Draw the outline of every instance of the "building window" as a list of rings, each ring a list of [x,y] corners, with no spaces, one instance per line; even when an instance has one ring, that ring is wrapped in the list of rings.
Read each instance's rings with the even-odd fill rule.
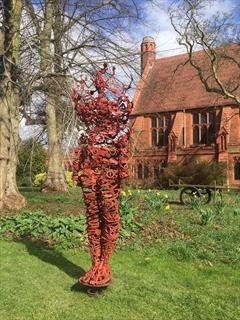
[[[162,160],[158,161],[160,160],[155,160],[154,163],[154,178],[159,178],[163,172],[163,162]]]
[[[193,143],[194,145],[203,144],[207,145],[209,144],[213,144],[216,142],[215,133],[215,125],[214,127],[215,121],[215,113],[213,112],[202,112],[200,113],[193,113]]]
[[[140,163],[138,163],[137,172],[138,179],[143,179],[143,171],[142,164]]]
[[[171,127],[172,123],[171,116],[170,114],[160,114],[162,115],[158,115],[151,118],[152,138],[152,145],[155,146],[166,146],[168,142],[168,137],[170,130],[171,132]]]
[[[149,169],[148,164],[145,163],[144,166],[144,179],[147,179],[149,176]]]
[[[234,167],[234,179],[236,180],[240,180],[240,158],[239,158],[235,160]]]
[[[140,161],[137,166],[137,178],[141,180],[143,179],[147,179],[149,176],[149,166],[148,162],[145,162],[143,165]]]
[[[222,134],[220,138],[220,151],[225,151],[227,148],[227,138],[225,134]]]

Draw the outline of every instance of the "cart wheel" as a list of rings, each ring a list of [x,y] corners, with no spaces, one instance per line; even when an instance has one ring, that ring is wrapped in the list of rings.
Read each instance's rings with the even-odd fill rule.
[[[200,193],[201,201],[202,204],[207,204],[211,201],[212,193],[211,195],[211,190],[207,188],[203,189],[198,189]]]
[[[181,204],[186,205],[191,205],[193,202],[194,197],[198,196],[200,199],[201,195],[198,189],[194,187],[184,187],[181,191],[180,196],[180,200]]]

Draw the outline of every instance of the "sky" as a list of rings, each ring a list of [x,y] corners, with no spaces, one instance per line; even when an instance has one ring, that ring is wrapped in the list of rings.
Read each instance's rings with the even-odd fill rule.
[[[157,54],[159,57],[164,56],[174,55],[183,52],[183,50],[177,43],[176,38],[176,34],[171,25],[167,10],[173,1],[171,0],[158,0],[159,6],[154,6],[148,1],[142,0],[137,1],[143,6],[145,24],[137,26],[135,32],[134,29],[132,35],[135,39],[139,39],[139,46],[144,36],[150,36],[154,37],[156,43],[157,49]]]
[[[159,6],[154,6],[150,4],[154,1],[140,0],[136,1],[143,7],[144,11],[144,17],[147,22],[143,25],[136,27],[136,29],[132,31],[132,34],[135,39],[139,38],[139,46],[144,36],[151,36],[155,38],[157,49],[157,57],[169,56],[179,54],[184,52],[184,49],[178,45],[176,38],[176,34],[172,26],[167,12],[170,5],[174,4],[177,0],[156,0],[159,4]],[[225,12],[230,12],[238,6],[238,11],[234,10],[235,18],[240,24],[240,0],[209,0],[210,5],[206,10],[207,15],[211,16],[212,15],[222,11]]]
[[[144,8],[144,18],[146,19],[146,23],[144,26],[140,26],[137,31],[133,31],[133,37],[136,39],[138,36],[140,44],[143,36],[150,36],[154,37],[157,47],[157,56],[159,57],[175,55],[183,52],[184,49],[178,45],[176,38],[176,34],[170,22],[167,11],[170,5],[177,1],[171,0],[158,0],[159,5],[158,7],[150,5],[149,1],[143,0],[137,0]],[[235,9],[235,19],[240,23],[240,0],[219,0],[213,1],[209,0],[210,4],[206,10],[206,14],[210,16],[222,11],[230,13],[238,4],[238,13]]]

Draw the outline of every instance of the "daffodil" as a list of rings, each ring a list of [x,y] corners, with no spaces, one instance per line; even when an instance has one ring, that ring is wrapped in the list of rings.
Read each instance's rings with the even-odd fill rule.
[[[168,198],[168,195],[166,194],[163,195],[165,196],[163,197]]]
[[[126,192],[125,191],[121,191],[121,195],[125,197],[126,197]]]
[[[170,205],[169,204],[165,206],[165,210],[169,210],[170,209]]]

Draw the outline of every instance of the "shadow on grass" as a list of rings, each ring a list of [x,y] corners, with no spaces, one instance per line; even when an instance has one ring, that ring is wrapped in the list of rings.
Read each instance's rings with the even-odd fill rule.
[[[25,245],[29,254],[35,256],[41,260],[45,262],[55,266],[68,275],[73,278],[77,279],[85,273],[85,272],[82,268],[65,258],[61,253],[57,252],[52,249],[48,248],[44,242],[40,241],[22,240],[21,242]]]
[[[20,242],[24,244],[29,254],[34,256],[45,262],[55,266],[59,269],[64,272],[72,278],[77,279],[85,274],[85,270],[73,263],[67,259],[59,252],[54,251],[54,249],[47,247],[46,243],[40,240],[34,241],[35,240],[25,239],[23,240],[15,239],[16,242]],[[83,285],[77,280],[70,288],[71,291],[76,292],[83,292],[90,296],[102,295],[106,288],[100,288],[96,289],[89,293],[89,287]]]
[[[70,261],[64,257],[61,253],[57,252],[50,248],[46,246],[45,242],[38,240],[39,241],[34,241],[27,239],[29,240],[20,240],[26,247],[29,254],[35,256],[41,260],[45,262],[55,266],[68,275],[73,278],[77,279],[85,274],[85,270]],[[83,292],[89,295],[88,292],[88,288],[84,286],[77,281],[77,282],[70,287],[70,290],[74,292]]]

